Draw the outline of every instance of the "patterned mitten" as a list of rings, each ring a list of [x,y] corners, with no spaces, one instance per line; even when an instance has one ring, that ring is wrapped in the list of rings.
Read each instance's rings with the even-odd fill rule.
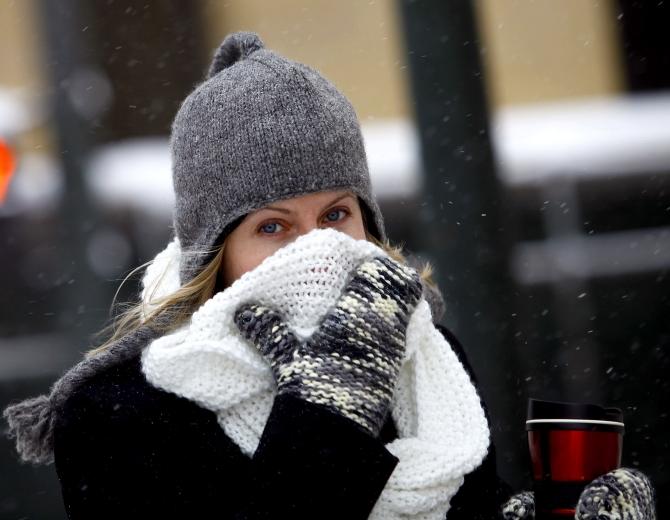
[[[531,491],[524,491],[514,495],[504,503],[501,509],[501,515],[504,520],[533,520],[535,517],[535,510],[534,493]]]
[[[592,481],[582,492],[578,502],[575,518],[579,520],[598,520],[602,519],[631,520],[655,520],[655,493],[650,481],[642,472],[629,468],[619,468],[603,475]]]
[[[628,468],[620,468],[609,472],[599,477],[586,486],[580,496],[576,509],[575,520],[655,520],[655,496],[653,488],[648,478],[640,471]],[[535,505],[533,492],[524,491],[511,497],[503,506],[501,510],[502,516],[505,520],[530,520],[535,518]]]
[[[244,337],[252,341],[258,350],[269,362],[276,381],[278,394],[291,394],[313,403],[323,405],[352,420],[377,437],[385,420],[392,401],[394,389],[405,349],[406,329],[411,315],[422,294],[422,287],[418,273],[410,267],[381,256],[360,264],[335,305],[323,319],[316,331],[303,342],[297,338],[276,310],[256,304],[244,304],[235,311],[235,322]]]

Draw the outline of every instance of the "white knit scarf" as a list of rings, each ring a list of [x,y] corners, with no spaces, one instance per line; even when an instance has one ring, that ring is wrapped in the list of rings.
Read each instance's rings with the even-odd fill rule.
[[[281,312],[299,337],[304,338],[313,332],[321,319],[337,300],[353,271],[364,260],[387,254],[373,243],[353,238],[334,229],[318,229],[303,235],[265,259],[260,265],[208,300],[194,313],[190,322],[174,332],[154,340],[142,352],[142,369],[148,381],[155,386],[189,399],[216,413],[220,425],[249,457],[257,447],[276,394],[276,385],[269,365],[252,344],[241,336],[232,319],[235,310],[241,303],[253,301],[272,306]],[[489,431],[477,391],[449,344],[433,323],[429,304],[422,298],[411,316],[407,331],[406,351],[397,384],[392,413],[399,436],[385,447],[399,459],[369,518],[375,519],[444,519],[450,500],[462,484],[464,476],[480,465],[488,449]],[[171,293],[179,287],[179,242],[175,239],[155,259],[145,273],[143,297],[146,306],[145,315],[151,310],[151,299]]]

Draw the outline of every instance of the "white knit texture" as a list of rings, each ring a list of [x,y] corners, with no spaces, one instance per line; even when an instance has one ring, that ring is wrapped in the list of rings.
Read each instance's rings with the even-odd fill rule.
[[[249,341],[241,336],[233,320],[234,310],[244,302],[257,302],[274,307],[281,313],[299,337],[305,338],[313,332],[323,317],[334,305],[356,267],[366,259],[388,255],[373,243],[353,238],[334,229],[315,229],[280,249],[202,305],[194,314],[190,322],[171,334],[156,339],[145,348],[142,357],[142,369],[148,381],[158,387],[189,399],[216,413],[221,426],[249,457],[254,453],[270,412],[277,389],[269,364]],[[429,303],[422,297],[411,317],[407,331],[406,349],[396,388],[392,410],[399,437],[385,447],[400,459],[369,517],[375,519],[444,519],[450,500],[462,484],[464,476],[481,464],[489,445],[489,432],[486,419],[476,390],[449,344],[433,323]],[[150,297],[165,296],[179,287],[179,244],[175,239],[147,271],[143,281],[146,313],[151,311]]]

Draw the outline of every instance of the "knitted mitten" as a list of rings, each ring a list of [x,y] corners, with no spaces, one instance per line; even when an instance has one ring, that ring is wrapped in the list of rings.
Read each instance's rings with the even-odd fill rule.
[[[504,503],[501,510],[502,518],[505,520],[531,520],[535,518],[535,505],[533,492],[524,491],[514,495]]]
[[[586,486],[581,494],[577,504],[575,516],[576,520],[656,520],[654,490],[648,478],[640,471],[628,468],[619,468],[611,471],[599,477]],[[535,518],[535,505],[533,492],[524,491],[511,497],[503,506],[501,510],[502,518],[506,520],[531,520]]]
[[[592,481],[583,491],[578,502],[575,518],[581,520],[615,519],[620,520],[655,520],[655,494],[649,478],[638,470],[627,468],[621,468],[609,472]]]
[[[381,256],[360,264],[335,305],[323,319],[318,329],[303,342],[297,338],[276,310],[253,303],[241,305],[236,311],[234,319],[243,336],[252,341],[258,350],[269,362],[276,381],[278,394],[292,394],[310,402],[323,405],[354,421],[377,437],[390,407],[397,378],[404,352],[406,329],[411,315],[422,294],[422,288],[418,273],[410,267]]]

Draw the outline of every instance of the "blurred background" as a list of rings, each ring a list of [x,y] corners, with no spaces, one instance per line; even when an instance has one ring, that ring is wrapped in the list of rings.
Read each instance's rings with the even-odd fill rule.
[[[168,139],[171,121],[184,97],[203,79],[212,54],[227,32],[256,30],[269,48],[319,69],[351,99],[363,127],[372,179],[392,241],[434,264],[448,309],[442,322],[454,331],[468,352],[491,416],[500,472],[517,490],[531,487],[524,425],[527,397],[593,402],[623,408],[626,424],[623,463],[649,473],[657,487],[660,519],[668,509],[669,402],[670,288],[670,8],[665,2],[622,0],[477,0],[339,0],[132,1],[128,0],[0,0],[0,405],[42,393],[87,350],[99,344],[91,336],[109,322],[113,296],[122,302],[136,299],[141,272],[119,287],[131,270],[154,257],[171,239],[172,190]],[[0,519],[65,519],[55,468],[20,464],[9,439],[0,438]]]

